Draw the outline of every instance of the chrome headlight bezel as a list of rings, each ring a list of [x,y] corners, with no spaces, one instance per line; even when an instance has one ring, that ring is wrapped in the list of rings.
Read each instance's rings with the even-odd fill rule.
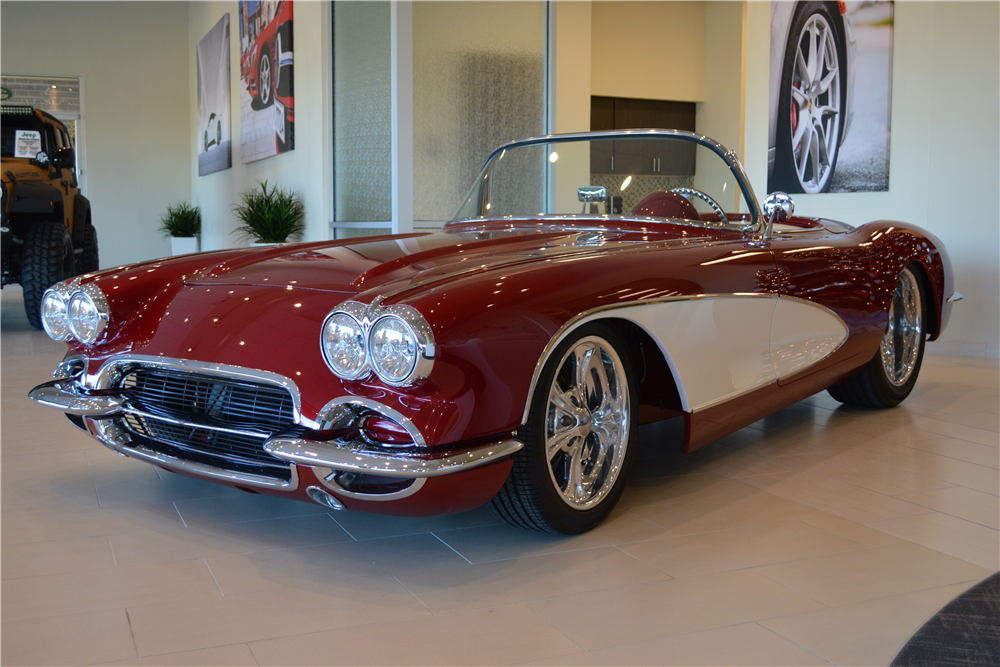
[[[71,338],[73,334],[69,319],[69,300],[75,288],[64,282],[58,282],[43,293],[40,310],[40,318],[44,330],[52,339],[62,342]]]
[[[334,374],[345,380],[363,379],[373,373],[385,384],[397,387],[406,387],[418,384],[430,375],[436,354],[433,332],[425,319],[415,308],[405,305],[381,306],[382,297],[377,297],[370,306],[352,301],[341,303],[324,319],[320,343],[324,361]],[[401,323],[408,336],[412,338],[415,359],[405,376],[390,375],[373,359],[372,346],[373,336],[376,332],[376,326],[383,321],[391,321]],[[326,347],[327,327],[337,315],[345,315],[359,324],[364,335],[364,362],[357,372],[351,373],[340,372],[328,357]]]
[[[332,372],[339,377],[346,379],[354,379],[366,372],[367,362],[367,334],[358,318],[354,315],[343,310],[338,310],[330,313],[325,319],[322,327],[320,344],[323,359]],[[346,320],[356,326],[360,347],[360,362],[354,370],[346,370],[338,364],[332,355],[328,343],[330,342],[329,329],[338,318]]]

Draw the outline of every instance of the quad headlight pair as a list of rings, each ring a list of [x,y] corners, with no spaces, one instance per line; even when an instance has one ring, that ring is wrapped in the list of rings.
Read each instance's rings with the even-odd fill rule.
[[[402,305],[381,308],[381,299],[377,299],[369,306],[351,301],[343,303],[327,316],[322,329],[321,348],[326,363],[337,376],[346,379],[359,379],[372,370],[383,382],[395,386],[406,386],[415,384],[430,375],[435,353],[433,334],[426,320],[413,307]]]
[[[80,342],[88,345],[94,343],[106,327],[110,317],[110,310],[105,296],[96,285],[90,284],[80,287],[63,282],[54,285],[43,293],[41,305],[41,320],[46,333],[52,338],[60,342],[74,337]]]

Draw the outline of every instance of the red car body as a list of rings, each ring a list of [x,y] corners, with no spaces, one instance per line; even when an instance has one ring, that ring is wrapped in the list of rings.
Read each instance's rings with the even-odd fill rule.
[[[69,338],[67,359],[55,380],[37,388],[31,397],[66,411],[74,422],[115,450],[182,474],[205,477],[242,489],[326,502],[321,490],[347,509],[416,516],[458,511],[487,503],[503,488],[525,438],[535,397],[554,349],[581,327],[595,324],[613,329],[629,344],[625,355],[636,369],[634,410],[639,423],[684,417],[684,450],[688,452],[858,373],[879,354],[901,272],[908,268],[924,289],[923,338],[935,339],[948,323],[954,286],[946,251],[932,234],[898,222],[878,221],[857,228],[816,218],[771,219],[772,228],[705,226],[679,220],[587,215],[562,219],[477,217],[449,223],[441,232],[212,252],[141,263],[86,276],[67,290],[94,284],[105,297],[110,317],[102,334],[89,346]],[[293,470],[288,479],[265,481],[260,473],[242,474],[196,456],[193,465],[180,448],[158,453],[151,444],[135,445],[135,429],[120,422],[119,404],[99,406],[69,398],[129,397],[120,377],[136,366],[190,371],[265,382],[290,393],[295,404],[284,433],[272,433],[264,449]],[[433,334],[433,370],[418,384],[394,387],[373,374],[346,380],[332,372],[317,341],[331,311],[348,300],[369,308],[407,306],[423,315]],[[354,406],[356,420],[342,429],[331,415],[332,404]],[[331,481],[337,470],[372,475],[351,487]],[[352,467],[350,457],[370,454],[383,456]],[[770,331],[753,331],[759,319]]]

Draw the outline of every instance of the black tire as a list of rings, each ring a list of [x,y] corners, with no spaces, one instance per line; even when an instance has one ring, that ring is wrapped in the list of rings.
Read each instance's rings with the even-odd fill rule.
[[[782,69],[775,133],[776,156],[772,173],[768,183],[768,192],[781,191],[792,193],[813,193],[826,191],[834,177],[839,149],[843,136],[847,97],[846,47],[838,24],[824,2],[803,3],[797,10],[791,24]],[[837,93],[840,117],[837,122],[835,139],[829,149],[829,170],[821,170],[821,175],[814,174],[811,166],[807,167],[805,178],[800,178],[796,165],[792,123],[792,89],[795,79],[796,53],[805,36],[804,30],[814,18],[828,25],[836,42],[836,52],[838,60]],[[815,97],[816,103],[807,107],[811,109],[829,105],[834,93],[826,92]]]
[[[204,144],[204,149],[202,150],[207,151],[208,149],[208,134],[207,129],[204,134],[204,141],[203,146]]]
[[[75,254],[70,232],[63,223],[55,221],[48,221],[30,225],[25,238],[21,278],[23,289],[25,309],[29,322],[34,328],[41,329],[40,309],[42,297],[45,290],[55,283],[75,275]]]
[[[217,145],[221,145],[222,137],[221,126],[221,122],[220,120],[217,124],[217,134],[216,132],[217,139],[216,143]]]
[[[896,406],[910,394],[918,377],[924,351],[926,337],[924,314],[927,310],[924,285],[921,280],[919,272],[908,267],[901,274],[894,293],[886,331],[879,349],[865,367],[854,375],[829,388],[828,391],[833,398],[847,405],[869,408],[888,408]],[[916,309],[915,326],[901,323],[899,311],[908,302]],[[904,342],[908,338],[913,338],[909,346]],[[887,364],[893,367],[891,371],[886,368]]]
[[[95,228],[89,221],[84,228],[82,250],[76,269],[81,273],[90,273],[99,270],[99,254],[97,233]]]
[[[638,411],[636,379],[628,349],[618,332],[611,327],[596,323],[583,326],[555,348],[545,365],[532,397],[528,420],[518,434],[525,445],[514,457],[512,470],[504,486],[487,505],[496,516],[513,525],[534,530],[576,535],[593,528],[606,518],[620,498],[634,453]],[[588,352],[586,359],[583,406],[573,389],[578,386],[580,355]],[[562,398],[577,414],[575,425],[570,411],[561,411],[549,400],[552,389],[558,389]],[[546,449],[561,428],[565,447],[555,447],[551,458]],[[569,486],[573,471],[579,472],[580,485]],[[591,363],[597,353],[596,367]]]

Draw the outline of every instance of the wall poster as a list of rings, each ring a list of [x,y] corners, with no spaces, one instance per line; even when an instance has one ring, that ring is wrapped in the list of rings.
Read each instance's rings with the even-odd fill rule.
[[[793,193],[888,191],[889,169],[894,2],[843,2],[837,3],[773,1],[771,7],[770,95],[768,173],[768,192],[781,191]]]
[[[248,163],[292,150],[294,146],[293,24],[293,3],[289,0],[240,0],[239,5],[241,80],[241,162]]]
[[[232,167],[231,129],[230,60],[230,18],[227,12],[197,45],[197,98],[198,124],[196,129],[198,150],[199,177]]]

